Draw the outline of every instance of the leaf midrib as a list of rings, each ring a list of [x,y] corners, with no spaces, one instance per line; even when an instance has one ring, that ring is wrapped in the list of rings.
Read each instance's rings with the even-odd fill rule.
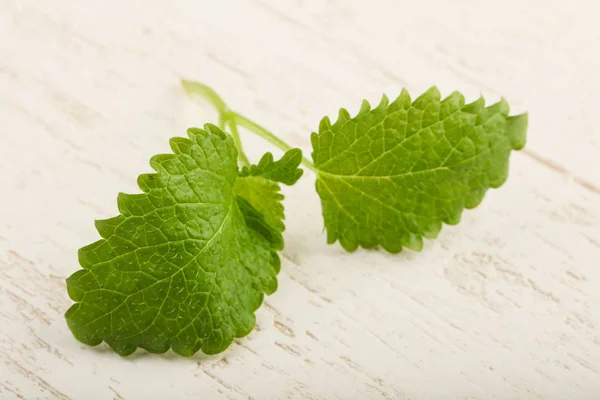
[[[431,173],[444,170],[451,170],[451,168],[447,166],[443,166],[439,167],[417,171],[408,171],[403,173],[390,175],[367,175],[345,174],[337,174],[323,171],[318,168],[318,175],[338,179],[349,179],[364,180],[375,179],[373,180],[382,179],[387,179],[398,178],[427,173]]]

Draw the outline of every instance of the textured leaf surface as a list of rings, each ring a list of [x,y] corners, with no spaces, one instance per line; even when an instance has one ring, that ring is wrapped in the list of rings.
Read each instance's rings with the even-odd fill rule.
[[[487,190],[501,186],[508,177],[508,161],[511,150],[519,150],[526,144],[527,114],[509,117],[509,105],[503,100],[486,108],[482,98],[470,104],[466,104],[463,96],[456,91],[441,102],[439,91],[434,87],[412,102],[406,90],[390,105],[385,95],[377,108],[371,110],[369,104],[365,101],[356,117],[352,118],[345,109],[340,110],[338,120],[332,125],[327,117],[321,121],[319,132],[312,135],[313,159],[318,172],[316,188],[321,200],[329,244],[338,240],[346,250],[353,251],[359,246],[370,248],[380,245],[390,252],[399,252],[404,246],[416,250],[422,249],[422,237],[435,238],[443,224],[457,224],[464,208],[475,208],[482,200]]]
[[[277,183],[259,176],[250,176],[248,177],[241,177],[236,180],[234,188],[235,194],[245,200],[264,216],[264,220],[274,229],[281,232],[285,229],[284,221],[284,208],[282,202],[284,197],[280,192],[280,188]]]
[[[284,219],[284,208],[282,202],[284,197],[280,192],[280,187],[277,182],[281,182],[290,185],[294,184],[302,175],[303,171],[299,167],[302,157],[300,149],[291,149],[285,153],[280,160],[274,161],[271,153],[266,153],[261,159],[258,165],[243,168],[234,186],[234,193],[247,202],[259,212],[268,226],[255,227],[264,232],[269,231],[268,236],[273,239],[274,246],[278,248],[283,246],[283,239],[281,233],[285,230]],[[255,226],[256,221],[247,217],[247,222]]]
[[[280,160],[274,161],[272,153],[264,154],[258,165],[253,165],[249,167],[244,167],[240,173],[240,177],[253,176],[261,176],[267,179],[289,185],[293,185],[303,175],[303,170],[299,169],[298,167],[302,159],[302,153],[300,149],[291,149],[286,152]]]
[[[248,202],[239,199],[232,191],[238,175],[237,152],[231,138],[214,126],[206,125],[204,129],[189,129],[187,138],[173,138],[170,142],[174,154],[154,156],[150,164],[158,173],[142,175],[137,179],[143,194],[120,194],[118,198],[119,216],[106,220],[97,221],[96,226],[103,239],[81,249],[79,255],[82,268],[67,279],[69,295],[76,302],[66,313],[68,325],[76,338],[87,345],[96,345],[105,340],[118,354],[128,355],[140,347],[154,353],[163,353],[171,347],[177,353],[188,356],[201,349],[204,353],[212,354],[224,351],[235,337],[242,337],[251,331],[255,322],[254,312],[262,302],[264,293],[270,294],[277,289],[276,276],[281,265],[275,249],[282,245],[254,227],[266,226],[263,216]]]

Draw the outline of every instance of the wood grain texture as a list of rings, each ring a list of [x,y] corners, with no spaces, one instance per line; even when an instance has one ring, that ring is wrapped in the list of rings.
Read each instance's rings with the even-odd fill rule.
[[[600,60],[596,2],[588,1],[456,1],[234,1],[0,0],[0,399],[247,399],[311,398],[316,399],[599,399],[600,392],[600,133],[597,122]],[[516,112],[530,111],[529,141],[526,150],[512,156],[510,180],[499,190],[490,191],[480,208],[465,213],[460,226],[445,227],[437,241],[427,241],[423,252],[392,255],[369,250],[347,255],[338,245],[326,246],[313,174],[307,173],[296,187],[286,189],[287,228],[279,290],[258,310],[256,330],[219,356],[184,359],[170,353],[158,357],[142,352],[122,359],[104,346],[89,348],[73,340],[62,315],[70,304],[63,280],[77,269],[76,249],[98,238],[92,220],[116,215],[116,192],[137,192],[136,175],[149,171],[149,156],[168,150],[168,139],[214,118],[208,107],[192,102],[177,84],[181,77],[201,80],[214,86],[233,107],[275,131],[292,144],[310,152],[309,136],[323,115],[336,115],[339,106],[357,111],[362,97],[376,102],[383,92],[393,97],[403,86],[416,94],[435,84],[446,94],[461,89],[471,100],[481,92],[491,101],[504,95]],[[248,135],[243,136],[250,155],[256,161],[267,145]]]

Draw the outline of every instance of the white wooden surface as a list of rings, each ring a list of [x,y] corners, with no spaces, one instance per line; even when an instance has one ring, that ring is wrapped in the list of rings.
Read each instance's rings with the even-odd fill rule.
[[[236,1],[0,0],[0,399],[278,399],[289,398],[338,399],[599,399],[600,395],[600,131],[598,124],[600,73],[598,7],[595,1],[506,0],[502,1],[290,1],[244,0]],[[512,156],[510,180],[500,190],[490,192],[478,210],[466,212],[460,226],[445,227],[438,241],[428,241],[423,253],[343,252],[339,246],[326,246],[313,174],[308,173],[297,186],[286,190],[287,228],[280,288],[257,313],[257,329],[219,356],[182,358],[170,353],[160,356],[140,352],[123,359],[104,346],[89,348],[73,340],[62,315],[70,304],[63,280],[78,268],[76,250],[97,238],[92,220],[116,215],[116,192],[137,192],[136,176],[149,171],[148,160],[154,153],[168,151],[168,139],[214,118],[208,107],[191,101],[177,84],[181,76],[214,85],[232,107],[272,129],[294,145],[310,151],[309,135],[324,114],[335,115],[341,105],[357,111],[363,96],[375,102],[384,92],[393,97],[404,86],[416,95],[435,83],[446,94],[458,88],[472,99],[481,92],[490,100],[505,96],[515,112],[530,111],[529,141],[526,150]],[[268,146],[246,133],[245,143],[255,161]]]

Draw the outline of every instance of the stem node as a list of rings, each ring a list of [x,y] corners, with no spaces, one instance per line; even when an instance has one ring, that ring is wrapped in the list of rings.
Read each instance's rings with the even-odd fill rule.
[[[210,87],[201,83],[187,80],[181,80],[182,85],[187,92],[191,94],[198,94],[210,101],[217,111],[219,115],[219,126],[223,131],[228,126],[238,151],[239,161],[244,165],[250,165],[250,162],[243,150],[238,128],[237,130],[238,125],[243,127],[271,143],[285,152],[293,148],[275,135],[263,127],[243,116],[229,109],[221,97]],[[303,165],[316,173],[317,169],[312,162],[303,156],[302,161]]]

